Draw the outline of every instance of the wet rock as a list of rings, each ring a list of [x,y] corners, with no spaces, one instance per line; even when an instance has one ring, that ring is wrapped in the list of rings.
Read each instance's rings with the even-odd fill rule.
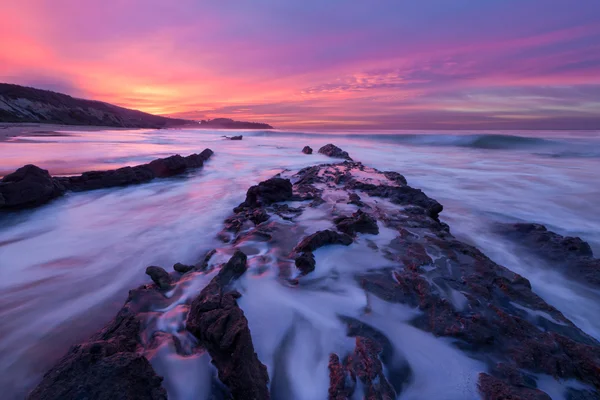
[[[292,184],[289,179],[275,178],[271,178],[256,185],[249,188],[246,196],[246,200],[237,207],[234,211],[246,208],[254,208],[278,202],[291,200],[293,196]]]
[[[259,225],[260,223],[265,222],[270,218],[269,214],[267,213],[262,209],[257,209],[253,211],[249,217],[249,218],[255,225]]]
[[[146,270],[146,274],[150,276],[153,281],[160,289],[165,290],[170,288],[173,282],[171,277],[163,268],[155,266],[149,266]]]
[[[388,179],[401,185],[407,185],[407,181],[406,178],[402,175],[396,172],[390,171],[385,171],[387,172],[383,172],[384,176]]]
[[[243,139],[243,135],[239,135],[235,136],[230,136],[232,137],[226,136],[222,136],[225,138],[229,140],[241,140]]]
[[[318,153],[334,158],[340,158],[352,161],[352,159],[351,158],[347,152],[332,144],[327,144],[319,149]]]
[[[346,399],[350,398],[356,389],[356,382],[358,378],[361,381],[363,390],[363,398],[367,400],[378,400],[380,399],[391,400],[396,398],[396,394],[394,389],[387,379],[383,371],[383,366],[379,358],[379,354],[382,350],[378,343],[370,339],[362,337],[356,337],[356,347],[353,353],[348,356],[342,365],[338,356],[334,354],[330,355],[329,369],[330,373],[330,378],[329,399]]]
[[[360,207],[364,206],[364,204],[361,200],[360,196],[358,194],[354,193],[350,193],[349,195],[349,199],[348,203],[356,205]]]
[[[194,269],[195,267],[191,265],[185,265],[180,263],[176,263],[175,265],[174,263],[173,269],[177,272],[184,274]]]
[[[266,368],[260,361],[254,349],[248,322],[242,311],[235,300],[241,296],[238,292],[227,291],[227,287],[231,280],[236,279],[246,271],[246,256],[238,250],[229,261],[192,302],[186,323],[187,328],[209,352],[213,363],[217,369],[219,378],[230,390],[233,398],[238,399],[261,400],[270,398],[268,387],[269,379]]]
[[[295,259],[295,263],[296,267],[300,270],[303,275],[305,275],[313,271],[314,271],[316,263],[314,255],[312,252],[304,252],[299,256]]]
[[[197,263],[195,266],[196,270],[204,271],[208,269],[209,264],[210,260],[215,253],[216,255],[216,249],[210,249],[205,255],[201,262]]]
[[[340,231],[352,236],[358,233],[375,234],[379,234],[379,230],[377,222],[374,218],[360,210],[357,211],[349,217],[340,217],[333,219],[336,226]]]
[[[83,344],[72,347],[67,354],[45,375],[39,385],[30,393],[28,400],[39,400],[87,399],[110,400],[119,399],[130,400],[167,400],[167,395],[162,385],[162,378],[157,376],[151,365],[145,357],[136,351],[140,346],[140,321],[138,316],[131,308],[132,294],[115,319],[106,326],[106,327]]]
[[[600,287],[600,259],[594,258],[592,250],[588,243],[577,237],[565,237],[548,230],[545,226],[537,224],[519,223],[517,224],[505,224],[497,226],[498,232],[515,242],[518,246],[529,252],[533,252],[538,257],[552,267],[557,269],[570,278],[589,285]]]
[[[307,146],[306,146],[302,149],[302,153],[309,155],[313,153],[313,149],[311,147]]]
[[[85,172],[79,176],[55,178],[59,180],[72,191],[85,191],[145,183],[150,181],[157,176],[147,165],[132,167],[125,167],[114,170],[104,171],[93,171]]]
[[[347,246],[351,244],[353,241],[352,237],[344,233],[340,233],[330,230],[325,230],[323,231],[319,231],[303,239],[295,248],[295,252],[299,253],[304,252],[312,252],[321,247],[328,245],[333,245],[338,244]]]
[[[484,400],[496,400],[500,399],[521,400],[551,400],[550,396],[544,392],[538,389],[521,386],[514,386],[509,384],[504,381],[482,372],[479,376],[478,386]]]
[[[64,186],[59,182],[53,180],[48,171],[40,168],[34,165],[29,164],[6,176],[0,182],[0,208],[20,209],[38,206],[46,203],[64,194],[65,190]]]

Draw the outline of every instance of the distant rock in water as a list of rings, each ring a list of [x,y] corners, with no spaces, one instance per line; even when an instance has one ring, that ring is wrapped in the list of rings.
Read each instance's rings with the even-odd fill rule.
[[[203,120],[199,123],[201,128],[226,129],[275,129],[270,125],[265,123],[238,121],[228,118],[217,118],[210,120]]]
[[[42,205],[57,197],[61,196],[67,191],[83,191],[123,186],[148,182],[156,178],[165,178],[181,174],[189,170],[201,167],[213,154],[212,150],[206,148],[203,152],[185,157],[177,155],[155,160],[147,164],[131,167],[125,167],[114,170],[84,172],[81,176],[61,177],[51,177],[47,170],[42,169],[34,165],[27,165],[4,177],[0,182],[0,210],[5,209],[18,210]]]
[[[302,153],[309,155],[313,153],[313,149],[311,147],[307,146],[306,146],[302,149]]]
[[[237,136],[230,136],[232,137],[226,136],[222,136],[226,139],[231,140],[242,140],[243,138],[242,134]]]
[[[352,161],[352,159],[347,152],[332,144],[327,144],[319,149],[318,153],[334,158],[340,158]]]
[[[121,107],[98,101],[74,98],[65,94],[16,85],[0,83],[0,122],[13,122],[46,123],[72,125],[103,126],[131,128],[164,128],[187,125],[192,126],[197,126],[197,122],[188,120],[163,117]]]
[[[532,252],[539,258],[568,277],[586,284],[600,287],[600,259],[594,258],[592,250],[589,244],[578,237],[565,237],[548,230],[545,226],[539,224],[525,223],[503,224],[498,227],[498,231],[521,247]]]

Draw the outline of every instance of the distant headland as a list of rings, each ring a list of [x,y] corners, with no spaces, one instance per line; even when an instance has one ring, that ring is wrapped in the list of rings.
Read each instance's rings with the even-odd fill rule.
[[[77,98],[61,93],[12,84],[0,83],[0,123],[31,123],[128,128],[153,128],[194,127],[220,129],[274,129],[268,124],[262,123],[237,121],[227,118],[218,118],[200,121],[172,118],[151,114],[136,110],[130,109],[99,101]]]

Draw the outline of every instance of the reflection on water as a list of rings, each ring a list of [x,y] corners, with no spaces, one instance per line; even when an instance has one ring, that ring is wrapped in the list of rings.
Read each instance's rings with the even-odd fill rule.
[[[359,161],[382,170],[395,170],[404,174],[411,185],[422,189],[445,206],[442,216],[457,236],[475,244],[496,261],[529,278],[536,292],[593,336],[600,338],[600,321],[593,317],[600,314],[600,294],[567,281],[514,251],[511,247],[490,233],[490,222],[519,220],[543,223],[560,234],[578,235],[590,242],[596,253],[600,253],[600,214],[596,209],[600,196],[596,173],[600,168],[600,159],[548,157],[536,154],[539,149],[496,149],[443,146],[337,135],[333,138],[314,135],[268,134],[244,132],[244,141],[224,141],[220,136],[223,132],[162,130],[158,131],[138,131],[88,132],[71,136],[36,138],[0,143],[0,176],[28,163],[34,163],[56,174],[70,174],[95,169],[108,169],[137,164],[175,153],[186,155],[210,147],[216,153],[202,169],[180,178],[155,181],[146,185],[68,195],[38,209],[0,216],[0,385],[8,399],[19,398],[36,383],[42,373],[75,342],[84,338],[107,322],[120,307],[130,288],[150,280],[144,274],[145,267],[153,264],[169,268],[176,262],[193,263],[208,249],[219,245],[215,237],[231,209],[243,200],[246,188],[284,169],[294,169],[331,160],[318,154],[308,156],[299,152],[305,144],[316,149],[332,140]]]

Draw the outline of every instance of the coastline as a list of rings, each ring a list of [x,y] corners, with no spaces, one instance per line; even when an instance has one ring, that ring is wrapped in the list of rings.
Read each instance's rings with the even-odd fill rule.
[[[69,134],[64,132],[96,131],[111,130],[137,130],[143,128],[123,128],[104,126],[74,125],[49,124],[37,123],[12,123],[0,122],[0,142],[6,141],[13,137],[28,136],[69,136]]]

